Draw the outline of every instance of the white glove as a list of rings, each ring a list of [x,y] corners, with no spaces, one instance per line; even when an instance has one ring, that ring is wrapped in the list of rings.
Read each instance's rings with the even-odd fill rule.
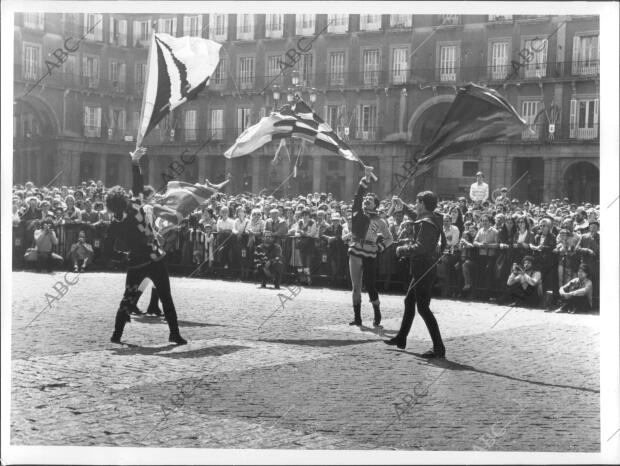
[[[131,157],[133,163],[137,163],[142,157],[146,152],[147,149],[144,147],[139,147],[133,152],[129,153]]]

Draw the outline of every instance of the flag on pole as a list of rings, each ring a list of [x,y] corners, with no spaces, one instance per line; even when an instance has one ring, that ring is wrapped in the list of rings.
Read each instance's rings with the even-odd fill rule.
[[[280,143],[275,153],[274,159],[272,160],[272,164],[276,164],[278,160],[280,151],[284,148],[286,148],[286,142],[285,144],[286,139],[282,138],[281,140],[280,138]],[[289,156],[289,161],[290,159],[290,154]],[[288,149],[287,147],[287,151],[288,153]]]
[[[286,116],[277,112],[273,112],[268,116],[264,117],[256,124],[248,128],[239,135],[235,142],[224,154],[225,157],[230,158],[238,157],[249,154],[253,152],[271,141],[280,138],[291,137],[291,127],[295,121],[294,116]],[[281,126],[283,122],[287,124]]]
[[[141,145],[143,139],[167,114],[187,101],[195,98],[204,88],[219,63],[219,54],[222,44],[202,38],[186,36],[179,38],[163,33],[156,33],[152,35],[148,59],[141,114],[137,137],[137,146]]]
[[[495,90],[469,83],[459,89],[455,98],[448,110],[442,124],[435,134],[431,142],[423,152],[423,156],[417,163],[425,165],[432,161],[448,155],[464,151],[483,143],[520,133],[526,126],[526,122],[506,99]]]

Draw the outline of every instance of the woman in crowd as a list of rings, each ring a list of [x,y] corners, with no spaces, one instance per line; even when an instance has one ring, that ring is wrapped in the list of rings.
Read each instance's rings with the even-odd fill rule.
[[[517,217],[517,231],[515,237],[515,242],[513,243],[514,251],[514,262],[520,263],[525,256],[530,254],[530,246],[534,240],[534,236],[530,230],[530,224],[528,218],[524,215]]]
[[[247,248],[248,239],[249,239],[248,227],[250,222],[246,217],[246,211],[244,205],[239,205],[236,210],[236,216],[233,229],[233,234],[236,235],[235,248],[235,257],[240,261],[241,279],[244,280],[248,278],[252,264],[249,260],[249,256]]]
[[[512,216],[507,216],[504,224],[498,234],[498,255],[495,270],[497,281],[500,284],[506,283],[509,273],[510,275],[511,266],[515,261],[514,246],[517,234],[516,217]],[[504,287],[504,291],[500,299],[503,301],[508,298],[508,289]]]
[[[533,244],[530,247],[534,253],[534,257],[538,264],[542,275],[542,282],[543,292],[554,289],[554,277],[557,266],[556,256],[553,252],[556,246],[556,238],[551,232],[552,225],[550,219],[544,218],[539,222],[539,233],[535,236]]]
[[[464,285],[462,289],[462,293],[465,297],[471,292],[473,285],[473,273],[477,257],[477,251],[475,248],[473,243],[477,233],[476,225],[471,221],[466,221],[464,225],[465,231],[460,240],[459,249],[461,252],[461,266]]]
[[[442,280],[442,297],[452,296],[455,293],[457,285],[457,275],[455,267],[458,260],[458,247],[460,240],[460,232],[457,226],[452,223],[452,216],[446,213],[443,217],[443,230],[446,240],[446,246],[442,258],[438,267],[438,275]]]

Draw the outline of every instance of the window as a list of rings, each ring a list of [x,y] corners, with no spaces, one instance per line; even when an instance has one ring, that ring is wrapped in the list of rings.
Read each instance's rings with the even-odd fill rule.
[[[345,52],[339,51],[341,52],[329,52],[329,85],[344,85],[345,59]]]
[[[456,25],[460,24],[460,15],[453,15],[447,14],[449,15],[440,15],[440,24],[445,25]]]
[[[220,41],[227,41],[227,21],[228,17],[227,14],[211,14],[210,17],[209,38],[213,40]]]
[[[197,141],[197,110],[186,110],[184,113],[184,130],[185,134],[184,141]]]
[[[358,111],[358,126],[356,136],[358,139],[367,140],[375,140],[376,136],[376,105],[360,105]]]
[[[540,124],[536,125],[536,117],[538,114],[539,101],[522,101],[521,115],[525,120],[528,126],[522,133],[522,140],[538,140],[540,132]]]
[[[599,39],[598,35],[582,35],[580,36],[574,36],[573,41],[572,70],[572,75],[595,75],[599,73]]]
[[[68,55],[63,65],[63,70],[65,82],[68,84],[70,83],[73,84],[77,81],[76,76],[79,76],[79,69],[77,65],[77,60],[75,55]]]
[[[237,16],[237,40],[254,40],[254,14],[241,14]]]
[[[538,78],[546,76],[546,69],[547,49],[548,43],[547,39],[541,39],[537,37],[537,38],[525,40],[522,52],[522,57],[525,62],[525,78]]]
[[[103,15],[99,14],[84,13],[84,34],[86,39],[88,40],[103,41]]]
[[[393,84],[402,84],[406,82],[407,78],[407,71],[408,47],[399,47],[392,50],[392,61],[391,78]]]
[[[202,15],[195,15],[193,16],[184,16],[184,20],[183,31],[184,35],[188,35],[194,37],[202,37]]]
[[[122,138],[125,134],[126,124],[126,114],[124,109],[111,109],[111,128],[112,132],[110,136],[111,139],[118,139]]]
[[[149,20],[144,20],[142,21],[134,21],[134,26],[133,30],[134,34],[134,45],[140,45],[144,46],[147,45],[150,39],[151,31],[151,25]]]
[[[218,140],[222,140],[224,136],[223,134],[224,130],[223,119],[223,109],[211,109],[211,138]]]
[[[348,14],[328,14],[328,20],[327,33],[346,33],[348,28],[349,16]]]
[[[118,46],[127,46],[127,20],[119,20],[110,16],[110,28],[109,43],[114,44]]]
[[[315,33],[315,15],[309,14],[302,14],[300,15],[296,15],[296,35],[311,35]]]
[[[491,79],[500,80],[507,78],[510,66],[509,63],[509,42],[492,42],[491,47],[491,59],[490,63]]]
[[[488,20],[490,22],[503,22],[512,21],[512,15],[489,15]]]
[[[363,84],[369,86],[377,86],[379,82],[379,49],[369,49],[363,51]]]
[[[164,33],[168,34],[172,36],[176,36],[176,25],[177,21],[176,17],[172,18],[160,18],[158,21],[158,33]]]
[[[283,33],[283,14],[266,14],[266,38],[277,38],[282,37]]]
[[[380,30],[381,26],[381,15],[360,15],[360,31],[373,31]]]
[[[83,76],[85,80],[87,87],[92,88],[97,88],[99,85],[99,57],[95,56],[83,55]]]
[[[474,177],[477,172],[479,171],[478,166],[478,162],[476,161],[463,161],[462,166],[462,176],[465,177]]]
[[[305,86],[310,86],[313,74],[313,56],[311,53],[301,54],[298,67],[299,73],[300,85]]]
[[[282,84],[282,72],[280,68],[280,63],[282,60],[282,55],[272,55],[267,57],[267,71],[266,82],[273,84]]]
[[[237,118],[238,133],[240,134],[246,129],[251,126],[251,108],[243,108],[239,107],[238,110],[238,120]]]
[[[240,57],[239,62],[239,84],[241,89],[249,89],[253,88],[254,84],[254,57]]]
[[[24,13],[24,22],[23,20],[24,27],[35,29],[44,30],[44,13]]]
[[[448,46],[440,46],[439,80],[443,82],[456,81],[456,56],[457,46],[453,45]]]
[[[136,91],[142,91],[145,84],[146,74],[146,63],[137,63],[135,69],[135,83]]]
[[[101,137],[101,107],[85,106],[84,115],[84,137]]]
[[[598,137],[599,115],[599,99],[590,99],[575,99],[571,100],[570,109],[570,137],[578,139],[594,139]]]
[[[110,60],[110,69],[109,74],[111,83],[114,90],[120,91],[124,91],[125,85],[125,64],[121,62],[114,60]]]
[[[412,25],[412,15],[390,15],[390,27],[395,28],[410,28]]]
[[[226,77],[228,70],[228,61],[227,57],[221,57],[219,62],[210,80],[210,84],[214,86],[223,86],[226,81]]]
[[[345,126],[349,123],[345,116],[346,112],[346,106],[342,105],[328,105],[325,109],[325,120],[328,125],[332,128],[341,139],[345,140]]]
[[[23,78],[27,80],[37,80],[40,74],[41,58],[41,50],[40,46],[36,45],[28,45],[24,44],[23,49]]]

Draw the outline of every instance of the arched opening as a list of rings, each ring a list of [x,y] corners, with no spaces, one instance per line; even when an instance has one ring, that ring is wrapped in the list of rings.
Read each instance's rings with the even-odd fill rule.
[[[599,204],[599,192],[600,180],[599,169],[592,163],[582,161],[574,164],[569,167],[564,174],[564,193],[570,200],[573,203],[589,202],[595,204]]]
[[[32,181],[38,185],[45,185],[55,176],[53,158],[55,154],[55,144],[51,139],[57,132],[54,118],[44,103],[33,98],[21,99],[14,101],[13,112],[13,137],[14,143],[13,178],[15,183],[23,183],[27,181]]]
[[[412,133],[412,142],[417,145],[425,146],[429,144],[437,131],[441,125],[450,106],[450,102],[440,102],[433,105],[424,111],[414,125]]]

